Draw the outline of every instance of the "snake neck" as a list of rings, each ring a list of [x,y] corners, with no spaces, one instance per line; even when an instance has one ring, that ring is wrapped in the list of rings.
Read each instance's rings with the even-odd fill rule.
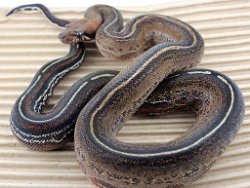
[[[63,43],[70,44],[74,43],[78,43],[86,41],[93,39],[98,31],[104,29],[107,25],[111,25],[109,27],[114,33],[120,31],[123,26],[123,20],[121,15],[118,11],[117,9],[104,5],[94,5],[86,10],[85,14],[83,19],[79,19],[70,23],[71,24],[67,24],[65,29],[63,32],[59,34],[59,37]]]
[[[114,34],[118,32],[123,28],[123,19],[121,13],[116,9],[112,7],[105,5],[95,5],[87,9],[84,15],[85,19],[87,19],[89,23],[90,26],[92,22],[92,25],[95,25],[95,33],[101,31],[106,29],[104,28],[106,28],[110,29],[108,31],[109,33],[112,32],[112,35],[116,35]]]

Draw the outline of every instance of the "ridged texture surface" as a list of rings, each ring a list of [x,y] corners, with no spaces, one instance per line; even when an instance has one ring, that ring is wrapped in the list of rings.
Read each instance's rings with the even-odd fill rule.
[[[73,144],[69,144],[61,150],[46,153],[31,151],[20,144],[12,134],[9,123],[10,110],[17,97],[25,90],[37,70],[48,61],[63,56],[68,50],[68,46],[61,44],[56,36],[61,30],[48,23],[46,19],[38,12],[14,15],[9,18],[3,18],[8,9],[0,9],[0,187],[75,187],[90,188],[94,187],[86,178],[79,168],[73,150]],[[180,1],[160,6],[125,8],[121,9],[126,20],[134,16],[147,12],[153,12],[177,17],[187,22],[200,31],[205,40],[205,55],[199,67],[212,69],[223,72],[232,78],[239,86],[244,96],[246,107],[246,114],[241,128],[236,138],[220,159],[205,176],[190,187],[197,188],[201,187],[209,188],[222,187],[231,188],[250,187],[250,83],[250,1],[244,0],[235,1],[231,0],[224,0],[200,1],[193,0],[189,1]],[[193,121],[193,114],[179,113],[163,117],[147,118],[132,118],[119,134],[119,140],[136,143],[153,142],[165,142],[183,134]],[[49,100],[50,108],[70,85],[86,74],[96,70],[114,69],[122,70],[129,62],[106,59],[94,48],[88,48],[87,57],[81,67],[61,82],[54,92],[54,96]],[[83,18],[83,8],[68,8],[66,9],[51,9],[60,18],[71,19]]]

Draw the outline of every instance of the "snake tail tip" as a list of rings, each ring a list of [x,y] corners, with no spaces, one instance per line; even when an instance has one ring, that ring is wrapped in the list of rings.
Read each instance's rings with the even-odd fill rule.
[[[18,9],[15,8],[10,10],[4,15],[7,17],[11,15],[16,12],[18,12]]]

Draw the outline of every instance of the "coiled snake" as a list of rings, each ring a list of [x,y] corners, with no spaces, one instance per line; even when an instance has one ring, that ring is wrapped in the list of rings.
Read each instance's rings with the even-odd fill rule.
[[[117,188],[124,187],[151,188],[182,187],[193,182],[205,173],[222,153],[227,145],[231,142],[240,126],[244,113],[244,102],[240,91],[233,81],[226,76],[216,71],[205,69],[188,70],[199,63],[203,55],[204,43],[200,34],[189,25],[177,19],[171,17],[153,14],[142,15],[130,20],[124,27],[122,17],[119,11],[112,7],[104,5],[95,5],[86,10],[84,19],[71,22],[56,18],[45,6],[38,4],[19,6],[10,11],[8,15],[17,11],[39,9],[47,16],[49,20],[66,29],[58,36],[63,42],[71,44],[70,52],[67,56],[50,62],[40,69],[27,89],[16,101],[11,114],[11,128],[17,139],[31,149],[46,151],[56,149],[68,142],[74,131],[75,152],[81,167],[88,178],[99,187]],[[136,112],[145,114],[169,112],[184,109],[193,110],[196,114],[196,120],[193,126],[182,136],[168,143],[142,145],[125,143],[116,139],[116,135],[126,120]],[[105,56],[121,59],[134,58],[132,63],[123,71],[101,71],[93,73],[76,82],[65,94],[50,112],[43,113],[42,108],[54,87],[68,72],[77,68],[85,57],[85,50],[83,42],[95,38],[99,50]]]

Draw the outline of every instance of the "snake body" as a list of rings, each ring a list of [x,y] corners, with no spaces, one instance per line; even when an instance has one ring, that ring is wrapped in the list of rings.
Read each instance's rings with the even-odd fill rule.
[[[175,18],[151,14],[139,16],[131,20],[124,26],[122,17],[119,11],[112,7],[104,5],[95,5],[86,10],[84,19],[67,24],[65,30],[59,36],[64,43],[73,43],[69,55],[63,58],[45,65],[37,74],[28,88],[15,104],[11,116],[11,123],[13,132],[21,142],[33,149],[44,150],[50,150],[58,148],[66,142],[73,131],[74,124],[76,124],[74,134],[75,152],[81,168],[90,180],[99,187],[116,188],[124,187],[133,188],[152,188],[181,187],[192,182],[202,176],[211,166],[221,154],[234,137],[238,130],[242,121],[244,112],[244,102],[240,90],[227,76],[212,70],[202,69],[186,70],[198,64],[203,56],[204,43],[200,34],[189,25]],[[142,145],[125,143],[116,139],[117,133],[128,119],[137,111],[146,114],[168,112],[185,109],[193,110],[196,115],[196,120],[192,127],[182,136],[168,143]],[[121,59],[134,58],[132,63],[124,70],[120,72],[112,71],[103,71],[91,74],[79,81],[70,88],[51,112],[46,114],[42,113],[41,108],[53,88],[60,78],[70,70],[76,69],[83,59],[85,51],[82,42],[94,37],[99,50],[105,56]],[[19,10],[17,6],[12,12]],[[35,5],[27,5],[31,7]]]

